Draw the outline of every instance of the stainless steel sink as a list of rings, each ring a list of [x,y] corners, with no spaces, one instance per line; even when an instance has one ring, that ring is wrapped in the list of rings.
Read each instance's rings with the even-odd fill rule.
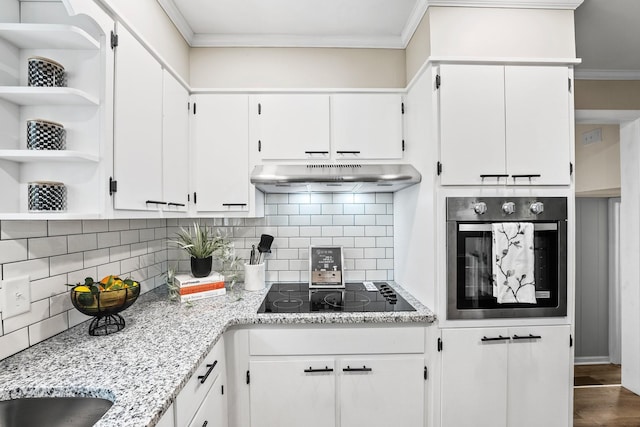
[[[114,403],[105,399],[89,397],[40,397],[38,398],[22,398],[11,400],[0,401],[0,427],[91,427],[102,417]]]

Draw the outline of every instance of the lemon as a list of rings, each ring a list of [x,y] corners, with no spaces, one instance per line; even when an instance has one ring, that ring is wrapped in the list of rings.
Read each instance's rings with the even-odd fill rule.
[[[88,286],[81,285],[73,288],[74,291],[79,292],[91,292],[91,291]]]

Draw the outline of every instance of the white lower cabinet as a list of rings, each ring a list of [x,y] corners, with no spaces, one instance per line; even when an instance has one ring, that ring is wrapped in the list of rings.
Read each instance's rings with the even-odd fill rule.
[[[227,415],[227,405],[226,392],[222,386],[226,385],[225,358],[224,342],[221,338],[201,363],[177,397],[175,403],[175,411],[176,427],[196,426],[219,427],[224,427],[228,426]]]
[[[251,427],[379,427],[399,426],[408,427],[425,427],[425,331],[422,327],[354,328],[305,328],[252,330],[249,334],[249,375]]]
[[[570,389],[572,382],[570,336],[570,326],[541,326],[537,327],[472,328],[442,329],[441,426],[472,427],[526,427],[530,426],[569,427],[571,418]]]

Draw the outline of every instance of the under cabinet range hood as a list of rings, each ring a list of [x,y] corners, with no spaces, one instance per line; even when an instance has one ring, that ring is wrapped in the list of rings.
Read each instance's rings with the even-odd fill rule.
[[[352,193],[393,192],[421,182],[421,175],[413,166],[406,164],[324,164],[290,165],[256,165],[249,180],[259,189],[266,193],[339,193],[343,192]]]

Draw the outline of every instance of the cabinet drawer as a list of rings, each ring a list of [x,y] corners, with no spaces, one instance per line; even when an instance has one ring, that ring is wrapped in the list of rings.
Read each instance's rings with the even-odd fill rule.
[[[394,327],[350,328],[328,327],[320,329],[298,328],[270,328],[251,330],[249,335],[250,355],[291,355],[320,354],[376,354],[399,353],[425,353],[425,331],[424,327],[409,326],[411,327]]]
[[[176,399],[176,418],[177,426],[187,426],[193,417],[205,396],[220,373],[224,368],[224,345],[222,336],[219,341],[205,358],[205,359],[196,370]]]

